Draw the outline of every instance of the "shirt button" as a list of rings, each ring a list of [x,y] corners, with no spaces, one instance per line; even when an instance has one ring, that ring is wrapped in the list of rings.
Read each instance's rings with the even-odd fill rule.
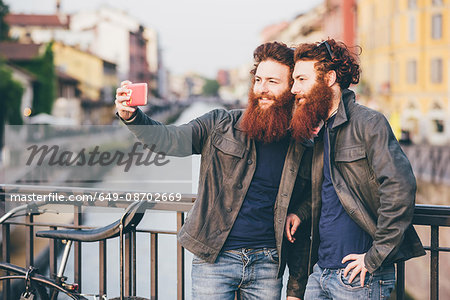
[[[219,235],[223,232],[220,230],[218,230],[216,231],[217,235]]]
[[[287,195],[288,194],[284,193],[280,195],[283,197],[287,197]]]
[[[227,212],[229,213],[232,212],[232,208],[227,208]]]
[[[278,223],[282,223],[284,221],[282,219],[278,219]]]
[[[240,189],[242,189],[242,185],[240,182],[238,185],[237,183],[237,188]]]
[[[248,165],[250,165],[254,162],[250,159],[247,161]]]

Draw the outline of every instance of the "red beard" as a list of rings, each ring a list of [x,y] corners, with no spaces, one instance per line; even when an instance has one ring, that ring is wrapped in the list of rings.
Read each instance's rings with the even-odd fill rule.
[[[331,109],[333,92],[332,88],[327,85],[322,78],[318,78],[316,82],[309,93],[305,95],[296,95],[295,99],[297,104],[298,99],[304,98],[304,101],[296,108],[291,121],[291,129],[293,138],[297,140],[307,140],[313,138],[315,129],[320,125],[321,121],[326,120]]]
[[[252,87],[249,92],[249,104],[243,116],[242,125],[249,138],[266,143],[271,143],[279,140],[285,137],[288,132],[290,120],[292,115],[292,110],[294,102],[294,96],[289,89],[278,97],[273,97],[270,99],[275,101],[270,107],[263,109],[259,108],[258,100],[263,97],[270,97],[266,95],[255,94]]]

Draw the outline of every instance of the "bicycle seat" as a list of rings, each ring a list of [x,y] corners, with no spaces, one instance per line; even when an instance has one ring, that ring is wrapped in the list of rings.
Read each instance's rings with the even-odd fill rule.
[[[143,217],[146,209],[150,203],[143,201],[139,202],[135,202],[128,206],[125,212],[120,219],[110,224],[100,228],[90,229],[80,229],[52,230],[36,232],[36,236],[39,237],[68,240],[84,242],[94,242],[119,236],[120,232],[120,228],[119,227],[121,219],[122,221],[124,234],[128,232],[140,222]]]

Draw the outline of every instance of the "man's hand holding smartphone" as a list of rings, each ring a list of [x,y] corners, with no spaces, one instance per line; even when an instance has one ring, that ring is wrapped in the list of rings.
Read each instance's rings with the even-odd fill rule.
[[[118,113],[121,118],[125,120],[129,120],[132,116],[136,109],[136,106],[143,105],[147,104],[147,83],[138,83],[134,84],[127,80],[122,82],[121,81],[121,86],[116,91],[116,97],[115,102]]]

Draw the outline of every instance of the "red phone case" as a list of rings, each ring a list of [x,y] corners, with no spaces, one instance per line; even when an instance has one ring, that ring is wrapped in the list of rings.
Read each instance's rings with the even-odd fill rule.
[[[148,89],[147,87],[147,83],[136,83],[127,85],[128,89],[132,90],[131,96],[129,101],[126,102],[128,106],[142,106],[147,104],[147,93]]]

